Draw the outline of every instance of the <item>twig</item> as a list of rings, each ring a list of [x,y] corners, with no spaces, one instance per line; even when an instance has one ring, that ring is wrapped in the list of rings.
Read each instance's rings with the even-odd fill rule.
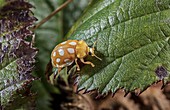
[[[59,7],[55,10],[49,15],[38,23],[32,30],[34,30],[38,28],[52,17],[57,13],[67,6],[69,3],[73,1],[74,0],[68,0]]]

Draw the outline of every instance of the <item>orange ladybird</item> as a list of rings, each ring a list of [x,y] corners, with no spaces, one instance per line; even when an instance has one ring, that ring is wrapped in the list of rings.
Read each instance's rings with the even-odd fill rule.
[[[89,55],[90,52],[92,57],[93,56],[99,59],[100,61],[101,59],[94,54],[94,45],[93,48],[88,47],[88,46],[85,41],[81,40],[68,40],[66,41],[65,41],[57,45],[53,50],[51,54],[51,55],[52,64],[53,66],[58,68],[58,73],[60,72],[62,68],[70,65],[75,61],[78,72],[80,69],[80,68],[77,62],[77,61],[79,58],[81,62],[85,64],[89,64],[93,67],[95,66],[92,62],[86,61],[85,63],[84,58],[88,55]]]

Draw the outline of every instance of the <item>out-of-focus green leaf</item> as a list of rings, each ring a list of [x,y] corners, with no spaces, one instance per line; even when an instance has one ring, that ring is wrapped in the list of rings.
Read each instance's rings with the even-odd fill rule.
[[[6,1],[4,6],[0,8],[0,104],[2,108],[2,109],[6,109],[6,110],[11,108],[14,109],[18,107],[28,101],[31,101],[32,96],[31,92],[28,92],[31,84],[34,79],[34,77],[32,77],[31,73],[34,67],[35,60],[35,56],[37,53],[37,49],[33,47],[32,48],[32,43],[25,40],[28,36],[32,37],[33,33],[29,30],[30,26],[31,28],[36,20],[36,19],[32,14],[30,10],[31,7],[32,9],[32,5],[22,0],[14,0],[10,1]]]
[[[4,5],[5,1],[6,0],[0,0],[0,8]]]
[[[64,35],[66,34],[75,22],[80,16],[91,0],[73,0],[68,6],[64,8],[63,13],[64,13],[63,16],[63,22],[64,20],[63,25],[63,31]]]
[[[50,105],[50,101],[53,99],[50,97],[49,91],[45,90],[47,89],[43,87],[47,85],[43,85],[41,81],[34,81],[32,88],[32,92],[33,91],[37,93],[35,105],[37,110],[52,110],[50,107],[51,103]]]
[[[63,26],[62,19],[62,12],[61,12],[59,13],[58,13],[49,20],[44,24],[42,26],[35,30],[36,37],[36,41],[35,45],[39,48],[39,52],[37,56],[38,57],[37,59],[38,61],[36,66],[40,76],[42,75],[45,70],[46,66],[50,59],[50,55],[52,50],[58,43],[62,41],[62,32],[63,34],[62,27]],[[38,22],[37,23],[39,22],[46,17],[53,11],[62,4],[63,0],[30,0],[32,4],[36,7],[33,11],[36,17],[38,18]]]
[[[52,86],[46,81],[45,72],[46,66],[50,60],[50,55],[52,50],[58,43],[62,41],[62,25],[63,27],[62,20],[62,12],[61,12],[59,13],[58,13],[49,20],[44,24],[37,29],[35,31],[36,37],[35,41],[35,45],[39,48],[39,52],[37,56],[37,60],[35,74],[42,79],[40,80],[42,81],[36,81],[34,84],[32,89],[37,93],[36,102],[36,108],[40,110],[44,110],[43,109],[47,110],[51,110],[50,106],[50,101],[52,101],[52,99],[50,95],[51,91],[53,93],[59,93],[58,89],[56,87]],[[53,11],[62,4],[63,0],[30,0],[32,4],[36,7],[33,11],[35,16],[38,18],[38,22],[37,23],[39,22],[46,17]]]
[[[114,93],[120,88],[124,88],[127,92],[132,91],[138,88],[142,91],[150,85],[155,82],[162,79],[166,82],[170,80],[169,74],[170,68],[170,43],[169,39],[170,35],[170,1],[168,0],[106,0],[93,0],[92,2],[81,18],[80,18],[67,35],[71,39],[82,39],[86,41],[90,46],[94,41],[98,41],[97,42],[95,53],[102,58],[102,61],[97,60],[96,58],[88,57],[88,60],[91,60],[96,66],[93,68],[88,65],[85,66],[81,69],[80,78],[78,86],[78,90],[85,89],[88,91],[98,89],[102,94],[107,93],[110,91]]]

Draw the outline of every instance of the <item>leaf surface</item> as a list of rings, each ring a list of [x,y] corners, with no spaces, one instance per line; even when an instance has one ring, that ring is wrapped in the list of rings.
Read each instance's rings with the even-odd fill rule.
[[[90,47],[96,40],[97,42],[95,49],[95,51],[98,56],[102,58],[102,62],[96,59],[89,56],[86,60],[89,60],[95,64],[94,68],[86,64],[82,69],[81,67],[80,77],[78,85],[78,90],[85,89],[89,91],[96,89],[102,94],[108,93],[110,91],[114,93],[120,88],[124,88],[126,92],[132,91],[139,87],[142,92],[144,90],[153,83],[164,79],[165,83],[170,80],[169,74],[170,66],[170,47],[169,43],[170,31],[170,0],[141,0],[143,1],[135,0],[93,0],[82,16],[72,28],[66,36],[70,39],[81,39],[85,40]]]
[[[32,71],[34,67],[35,60],[35,56],[37,52],[36,48],[32,47],[32,43],[24,40],[28,38],[28,36],[32,37],[33,33],[33,32],[28,29],[33,26],[33,24],[36,20],[36,19],[32,14],[30,10],[33,6],[30,4],[22,0],[14,0],[8,1],[4,0],[4,4],[0,9],[0,100],[2,108],[3,109],[10,107],[13,109],[21,104],[23,104],[22,100],[30,95],[29,93],[25,93],[28,89],[30,87],[31,83],[34,79],[34,78],[31,74]],[[12,104],[14,105],[12,106],[8,106]],[[21,101],[16,101],[16,100],[20,100]]]

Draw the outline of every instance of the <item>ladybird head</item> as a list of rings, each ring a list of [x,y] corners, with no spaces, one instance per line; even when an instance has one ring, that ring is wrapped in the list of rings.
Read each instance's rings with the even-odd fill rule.
[[[90,56],[93,56],[100,60],[103,60],[100,58],[96,55],[95,56],[94,50],[95,52],[94,44],[92,48],[88,47],[90,48],[88,49],[90,54],[92,55]]]
[[[85,41],[81,40],[82,41],[79,41],[76,47],[76,53],[78,58],[83,58],[88,55],[91,54],[91,56],[93,56],[100,60],[102,59],[98,57],[97,57],[94,52],[95,50],[94,45],[95,47],[96,42],[94,43],[92,48],[90,47],[88,47],[87,43]]]

